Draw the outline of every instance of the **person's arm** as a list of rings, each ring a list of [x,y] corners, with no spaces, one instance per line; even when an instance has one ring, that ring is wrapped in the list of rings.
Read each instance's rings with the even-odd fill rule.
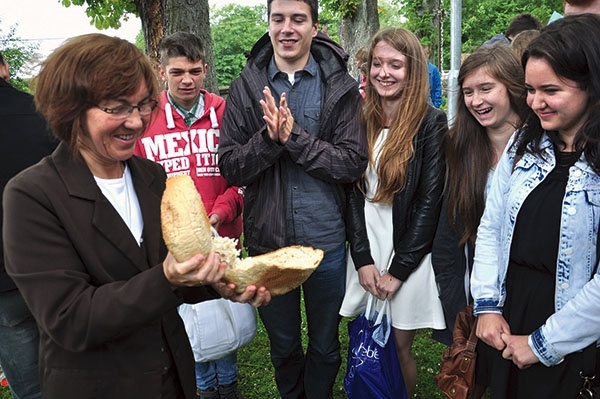
[[[435,275],[440,297],[445,312],[452,320],[467,304],[467,298],[468,294],[465,290],[465,277],[467,270],[467,264],[465,250],[465,245],[460,245],[460,241],[457,230],[458,226],[454,226],[450,224],[448,216],[448,203],[447,196],[444,194],[437,230],[433,240],[431,260]]]
[[[491,186],[487,196],[486,205],[477,233],[473,269],[471,275],[471,292],[474,302],[474,313],[478,318],[476,336],[486,343],[498,350],[504,349],[506,345],[502,338],[503,334],[510,334],[510,327],[502,315],[501,296],[503,282],[500,273],[500,264],[503,260],[501,245],[501,235],[502,225],[505,221],[505,212],[507,197],[510,188],[509,181],[513,171],[514,153],[508,151],[512,146],[512,137],[508,143],[492,177]]]
[[[321,124],[332,124],[329,128],[332,133],[331,141],[315,137],[295,123],[290,136],[284,146],[293,161],[300,166],[310,175],[324,181],[334,183],[353,183],[361,176],[367,165],[366,135],[364,126],[359,119],[361,100],[360,94],[355,90],[347,92],[337,103],[328,121],[322,118]]]
[[[411,203],[413,208],[399,211],[406,212],[411,212],[410,223],[406,228],[406,232],[401,239],[395,241],[395,252],[389,272],[392,276],[401,281],[405,281],[418,266],[423,258],[431,249],[433,239],[437,226],[442,201],[441,196],[443,191],[445,171],[445,156],[442,144],[448,128],[446,116],[442,111],[434,110],[425,121],[426,125],[417,137],[423,147],[422,158],[420,169],[419,185],[415,189]]]
[[[502,314],[502,309],[500,305],[500,289],[499,263],[502,258],[500,245],[501,229],[504,219],[504,212],[507,193],[509,189],[509,181],[513,168],[513,157],[509,156],[508,149],[511,145],[511,141],[509,141],[492,177],[490,188],[487,196],[485,208],[477,232],[473,268],[471,276],[471,293],[474,300],[474,314],[487,313],[493,313]]]
[[[532,333],[529,337],[529,344],[538,359],[547,366],[551,366],[560,363],[566,355],[582,349],[600,339],[600,276],[597,272],[593,278],[577,293],[573,299],[567,302],[563,308],[549,317],[545,324]],[[576,324],[577,328],[565,328],[565,326]]]
[[[235,186],[231,186],[227,188],[228,189],[216,198],[211,211],[211,215],[216,214],[219,218],[219,225],[230,223],[242,214],[244,201],[243,188]]]
[[[284,152],[284,147],[269,137],[266,124],[262,118],[263,114],[261,106],[258,101],[262,97],[262,93],[249,93],[242,79],[238,78],[232,83],[227,99],[220,136],[219,147],[219,166],[221,173],[233,186],[247,186],[259,178],[264,171],[274,165]]]

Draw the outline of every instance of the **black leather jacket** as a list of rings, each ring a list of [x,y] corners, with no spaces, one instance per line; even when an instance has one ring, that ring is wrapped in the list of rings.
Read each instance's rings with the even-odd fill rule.
[[[443,191],[445,171],[445,161],[443,141],[448,129],[446,114],[431,106],[414,140],[414,158],[409,162],[405,187],[393,197],[393,226],[394,256],[388,273],[404,282],[427,253],[431,251],[433,238],[436,230],[441,204],[441,196]],[[364,208],[365,196],[356,186],[347,192],[347,233],[352,258],[357,269],[365,265],[374,264],[367,235]]]

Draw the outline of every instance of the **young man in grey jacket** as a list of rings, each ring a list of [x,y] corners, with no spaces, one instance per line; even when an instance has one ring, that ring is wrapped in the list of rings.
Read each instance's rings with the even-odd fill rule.
[[[306,245],[325,250],[325,256],[318,268],[302,286],[308,324],[308,346],[305,354],[302,345],[300,306],[300,288],[272,299],[271,304],[258,311],[271,341],[271,357],[280,394],[283,399],[325,399],[331,397],[332,389],[341,361],[338,334],[339,319],[338,312],[344,295],[346,262],[344,213],[345,207],[344,187],[356,181],[362,174],[367,164],[365,133],[359,118],[361,99],[355,80],[348,74],[346,64],[348,57],[341,47],[318,31],[317,1],[268,0],[269,32],[256,42],[241,76],[231,84],[221,131],[219,150],[219,165],[221,172],[233,185],[246,186],[244,218],[244,239],[249,255],[257,255],[290,245]]]

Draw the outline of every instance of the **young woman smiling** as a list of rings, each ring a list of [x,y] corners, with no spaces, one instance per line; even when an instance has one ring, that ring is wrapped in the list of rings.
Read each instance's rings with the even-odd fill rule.
[[[343,316],[353,316],[364,310],[369,294],[391,301],[393,335],[409,398],[414,395],[418,371],[411,350],[416,330],[422,328],[444,328],[443,314],[429,257],[439,214],[444,178],[444,159],[442,143],[447,130],[446,114],[428,104],[429,82],[427,63],[422,47],[415,35],[403,28],[391,28],[379,32],[372,39],[369,56],[369,78],[363,116],[366,123],[370,165],[359,184],[349,195],[347,226],[351,255],[348,260],[346,294],[340,312]]]

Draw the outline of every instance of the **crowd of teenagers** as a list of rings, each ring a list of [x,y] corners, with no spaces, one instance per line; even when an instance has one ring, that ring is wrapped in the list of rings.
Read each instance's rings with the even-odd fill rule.
[[[236,351],[216,360],[196,362],[178,306],[223,298],[255,306],[268,335],[275,383],[281,399],[330,399],[343,358],[339,337],[340,318],[363,314],[370,296],[390,302],[392,334],[408,397],[415,397],[418,369],[411,350],[417,329],[432,329],[433,338],[449,346],[457,313],[471,303],[477,318],[477,380],[493,399],[575,398],[580,389],[584,350],[600,341],[600,277],[597,270],[600,213],[600,0],[566,1],[565,16],[543,26],[531,15],[517,15],[505,33],[494,37],[463,59],[458,75],[457,113],[449,125],[427,52],[417,36],[404,28],[383,28],[357,56],[358,81],[348,73],[348,56],[343,48],[318,29],[318,0],[267,0],[269,30],[256,42],[239,77],[232,82],[226,100],[202,88],[208,69],[202,40],[190,33],[176,32],[160,41],[158,72],[142,51],[123,39],[90,33],[69,39],[42,62],[33,97],[10,87],[8,65],[0,55],[0,117],[3,255],[0,259],[0,361],[15,399],[195,399],[241,399]],[[167,176],[190,174],[214,228],[221,236],[241,239],[250,257],[295,244],[323,249],[325,258],[304,284],[285,294],[272,296],[267,287],[250,285],[241,293],[221,281],[227,265],[213,252],[178,263],[167,249],[161,235],[160,204]],[[306,338],[302,321],[302,309],[306,315]]]

